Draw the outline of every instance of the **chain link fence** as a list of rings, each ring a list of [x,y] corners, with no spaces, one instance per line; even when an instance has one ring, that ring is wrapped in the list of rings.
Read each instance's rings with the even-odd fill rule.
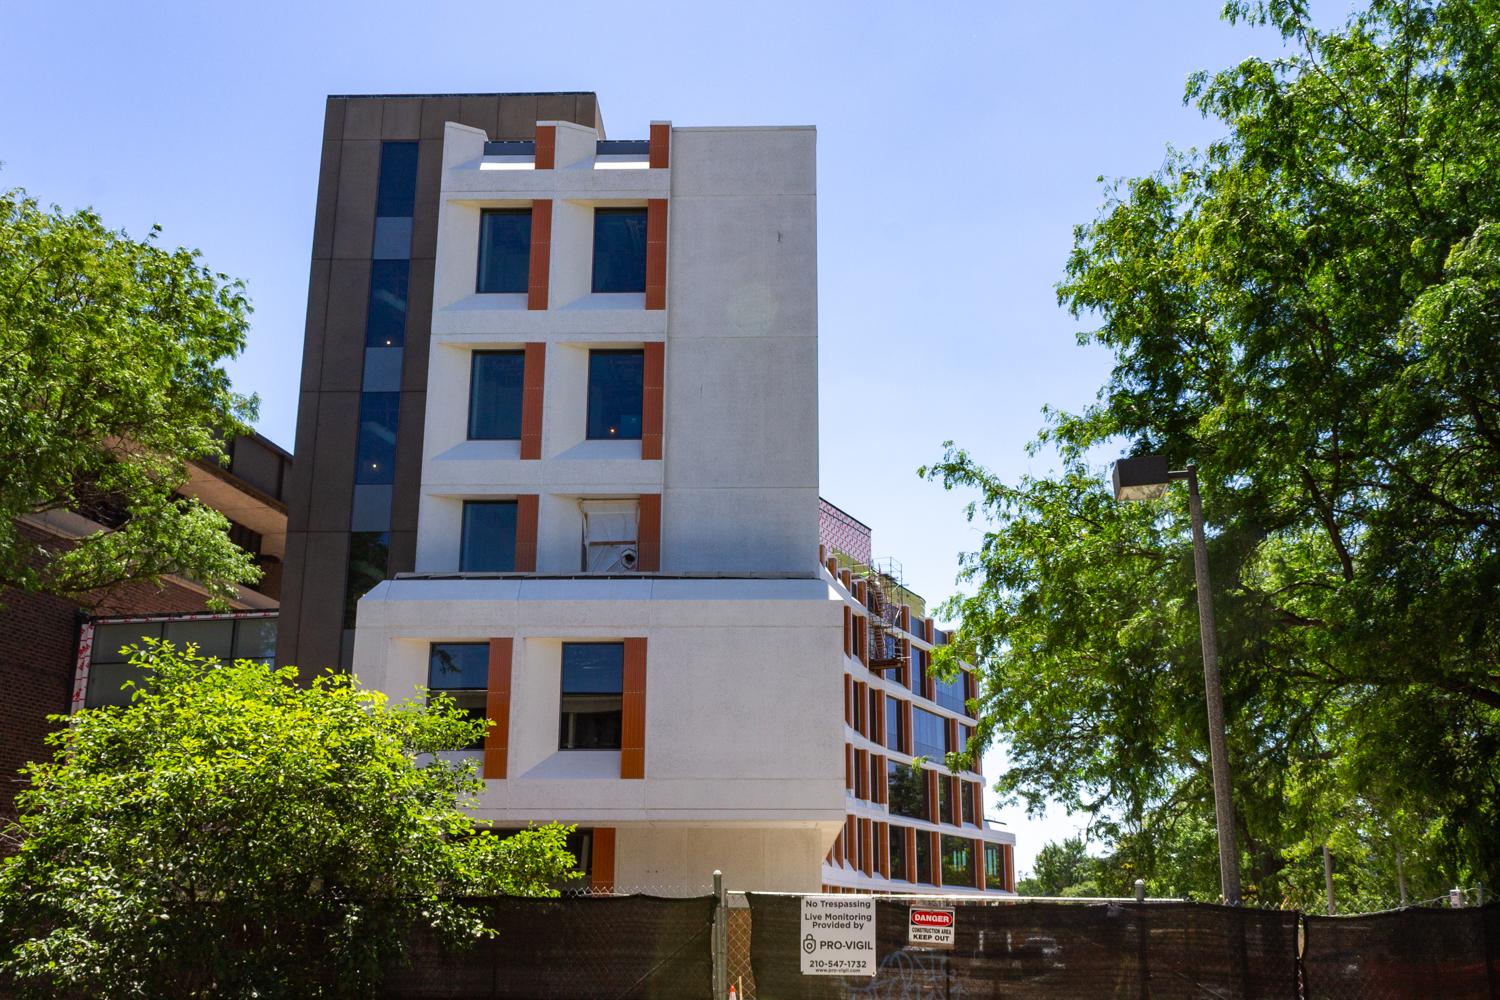
[[[608,890],[572,890],[560,899],[496,899],[479,901],[497,935],[463,951],[449,951],[427,932],[414,934],[411,966],[394,972],[381,994],[389,1000],[598,1000],[979,1000],[1055,1000],[1098,997],[1164,1000],[1210,997],[1234,1000],[1500,1000],[1500,904],[1478,905],[1479,893],[1386,912],[1333,918],[1287,909],[1237,907],[1169,900],[983,898],[974,896],[875,896],[875,976],[802,975],[802,895],[724,891],[720,886],[618,886]],[[955,909],[953,948],[943,950],[912,946],[907,939],[913,907]]]

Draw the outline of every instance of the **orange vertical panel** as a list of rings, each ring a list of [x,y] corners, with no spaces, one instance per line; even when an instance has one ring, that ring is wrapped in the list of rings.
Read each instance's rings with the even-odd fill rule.
[[[873,796],[872,801],[884,805],[888,800],[887,759],[884,755],[874,755],[871,771],[871,777]]]
[[[987,888],[986,879],[986,868],[985,843],[981,840],[974,841],[976,853],[976,888],[984,892]]]
[[[868,586],[866,581],[860,580],[855,585],[855,591],[854,595],[861,605],[868,607],[867,592]]]
[[[868,717],[868,702],[867,693],[868,685],[861,682],[855,682],[855,711],[856,727],[860,734],[868,739],[870,734],[870,723]]]
[[[846,858],[853,864],[857,858],[857,842],[856,819],[852,814],[846,814],[844,839],[846,848]]]
[[[648,168],[653,169],[664,169],[669,167],[670,157],[670,144],[671,128],[670,123],[652,123],[650,127],[650,134]]]
[[[615,879],[615,863],[616,829],[595,827],[592,834],[592,859],[591,890],[595,892],[608,893],[613,891]]]
[[[852,611],[847,604],[843,605],[844,621],[844,652],[846,656],[852,655]]]
[[[841,569],[836,574],[839,578],[845,590],[853,597],[855,592],[852,582],[850,570],[846,569]]]
[[[916,836],[917,832],[915,828],[910,826],[902,828],[906,842],[907,874],[907,880],[913,883],[920,882],[920,874],[915,870],[916,860]]]
[[[903,722],[903,743],[902,752],[908,755],[912,755],[914,745],[912,728],[913,724],[912,703],[908,700],[903,700],[902,704]]]
[[[486,717],[490,724],[484,743],[483,774],[484,779],[506,779],[507,772],[508,736],[513,644],[513,638],[492,638],[490,642],[487,686]]]
[[[536,572],[539,499],[539,495],[518,495],[516,527],[515,568],[516,572]]]
[[[857,748],[854,752],[854,763],[855,797],[862,800],[868,801],[870,797],[869,792],[869,778],[867,758],[867,751]]]
[[[667,240],[668,230],[667,219],[668,199],[648,199],[645,296],[645,310],[664,310],[666,305],[665,288],[667,273]]]
[[[621,742],[621,779],[644,779],[644,736],[647,654],[647,640],[643,638],[625,638],[624,644],[623,708]]]
[[[536,129],[535,142],[535,157],[534,168],[538,170],[550,170],[555,168],[556,126],[546,126],[538,125]]]
[[[925,769],[924,774],[927,782],[928,792],[928,813],[927,820],[932,823],[939,823],[939,790],[938,783],[940,776],[937,771],[930,769]]]
[[[550,242],[553,204],[551,199],[535,199],[532,204],[532,222],[528,288],[528,310],[544,310],[548,308],[550,264]]]
[[[644,349],[642,434],[642,460],[661,460],[663,455],[664,391],[664,342],[646,342]]]
[[[1015,891],[1015,885],[1013,845],[1002,845],[1004,864],[1005,889],[1009,891]]]
[[[843,839],[842,830],[835,839],[832,851],[835,865],[842,866],[844,854]]]
[[[943,885],[942,878],[941,835],[935,831],[924,831],[923,835],[928,836],[930,840],[929,856],[931,860],[932,868],[931,876],[933,885],[941,887]]]
[[[825,563],[826,559],[826,549],[825,545],[821,544],[819,546],[819,559],[820,565]]]
[[[867,818],[860,818],[860,829],[863,860],[862,870],[868,876],[873,875],[873,860],[874,852],[872,842],[872,821]]]
[[[522,422],[520,458],[524,460],[540,460],[542,456],[542,429],[544,406],[546,343],[526,343],[523,370]]]
[[[638,516],[637,570],[641,572],[660,572],[661,526],[661,494],[641,494]]]
[[[840,571],[838,567],[836,557],[829,556],[826,561],[826,566],[829,572],[835,579],[839,579],[840,575]]]
[[[846,743],[845,752],[846,776],[846,790],[851,791],[855,789],[853,748],[851,744]]]
[[[867,617],[861,616],[858,620],[858,644],[861,662],[868,668],[870,655],[870,637]]]
[[[889,824],[880,821],[876,826],[876,854],[877,868],[881,877],[889,880]]]

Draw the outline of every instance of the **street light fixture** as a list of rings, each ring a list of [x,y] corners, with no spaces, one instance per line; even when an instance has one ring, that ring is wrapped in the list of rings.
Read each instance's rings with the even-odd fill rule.
[[[1215,622],[1211,595],[1202,511],[1195,464],[1180,471],[1170,470],[1166,456],[1143,456],[1116,460],[1112,475],[1116,501],[1154,500],[1164,496],[1171,481],[1186,480],[1188,485],[1207,708],[1222,894],[1228,905],[1237,906],[1241,900],[1237,842],[1233,818],[1232,797]]]

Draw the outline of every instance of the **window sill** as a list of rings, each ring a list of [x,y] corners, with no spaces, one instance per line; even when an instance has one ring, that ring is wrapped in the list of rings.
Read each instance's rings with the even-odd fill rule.
[[[554,457],[558,460],[614,460],[641,461],[641,440],[586,440],[570,448]]]
[[[467,440],[433,457],[433,461],[520,461],[520,440]]]
[[[561,307],[561,310],[624,310],[645,311],[645,292],[640,293],[592,293],[581,297]]]
[[[559,750],[522,775],[521,779],[595,779],[620,779],[621,751],[573,750]]]
[[[529,297],[528,293],[476,293],[445,307],[442,311],[446,312],[463,311],[492,311],[499,310],[522,311],[528,309]]]

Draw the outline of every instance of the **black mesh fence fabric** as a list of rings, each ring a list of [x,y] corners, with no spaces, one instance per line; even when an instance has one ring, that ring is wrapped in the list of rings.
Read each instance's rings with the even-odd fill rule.
[[[1450,909],[1411,908],[1386,913],[1346,917],[1307,916],[1303,963],[1307,999],[1317,1000],[1500,1000],[1500,903],[1478,908]]]
[[[476,901],[485,908],[486,924],[499,932],[462,951],[449,951],[429,933],[419,932],[413,936],[411,966],[392,970],[380,994],[387,1000],[479,1000],[704,1000],[712,995],[711,929],[716,902],[713,896],[684,899],[631,896],[557,899],[500,898]]]
[[[750,894],[752,925],[750,953],[758,999],[769,1000],[958,1000],[965,998],[1019,998],[1043,1000],[1101,997],[1159,1000],[1212,997],[1227,1000],[1295,1000],[1298,995],[1296,978],[1297,912],[1178,903],[1076,905],[1041,903],[958,907],[953,951],[907,949],[908,906],[902,902],[877,900],[877,976],[871,977],[803,976],[799,969],[801,897]]]

